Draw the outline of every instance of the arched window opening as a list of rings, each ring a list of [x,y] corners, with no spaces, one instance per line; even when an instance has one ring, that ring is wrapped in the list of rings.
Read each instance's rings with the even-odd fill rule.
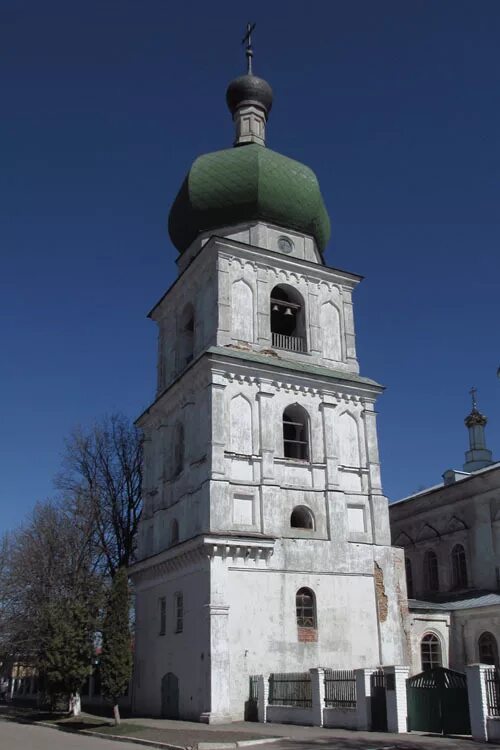
[[[293,528],[299,528],[309,530],[314,530],[314,519],[313,515],[309,509],[303,506],[298,506],[293,509],[290,519],[290,526]]]
[[[497,642],[492,633],[487,631],[482,633],[478,640],[479,654],[479,661],[480,663],[493,665],[498,667],[499,665],[498,649]]]
[[[170,530],[170,545],[173,545],[178,543],[179,539],[179,525],[177,519],[173,519],[171,523]]]
[[[184,429],[182,423],[177,423],[174,434],[173,468],[173,473],[174,477],[178,476],[183,471],[184,465]]]
[[[179,322],[178,339],[178,358],[179,370],[181,370],[193,359],[195,320],[193,306],[189,303],[184,309]]]
[[[452,573],[453,587],[457,589],[467,588],[467,566],[465,550],[461,543],[454,546],[452,553]]]
[[[421,667],[422,671],[426,671],[437,668],[442,666],[441,644],[438,637],[432,633],[428,633],[422,638],[421,645]]]
[[[308,419],[307,414],[303,408],[297,405],[293,405],[286,408],[283,413],[283,454],[285,458],[308,460],[309,456],[308,423]]]
[[[439,583],[438,562],[436,553],[432,550],[428,550],[425,555],[424,562],[424,578],[426,585],[426,589],[430,592],[435,592],[439,591]]]
[[[317,625],[316,612],[316,606],[314,594],[310,589],[305,587],[298,590],[296,594],[296,612],[297,626],[300,628],[305,628],[316,629]]]
[[[411,560],[407,557],[405,557],[405,567],[407,590],[407,594],[408,598],[414,598],[413,577]]]
[[[300,352],[306,351],[306,344],[304,310],[304,305],[301,295],[292,287],[280,285],[273,288],[270,300],[270,312],[272,343],[273,347],[286,350]]]

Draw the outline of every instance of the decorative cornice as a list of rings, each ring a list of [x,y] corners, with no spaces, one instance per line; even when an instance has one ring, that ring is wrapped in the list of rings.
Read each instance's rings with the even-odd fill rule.
[[[258,564],[261,559],[267,563],[274,552],[275,539],[255,540],[249,540],[244,538],[234,538],[228,537],[224,538],[204,537],[203,541],[207,555],[210,560],[220,556],[224,561],[229,558],[235,563],[238,559],[242,559],[246,563],[251,562]]]
[[[205,250],[212,246],[216,248],[219,257],[243,259],[247,261],[256,262],[257,267],[265,270],[269,268],[295,274],[317,283],[321,282],[341,284],[350,290],[364,278],[357,274],[337,268],[321,265],[314,261],[272,253],[272,267],[270,263],[269,250],[250,245],[233,239],[213,235],[205,246]],[[332,277],[336,277],[335,282],[332,281]]]
[[[251,565],[258,566],[261,560],[267,564],[274,551],[275,539],[269,537],[258,539],[243,535],[239,537],[231,535],[203,535],[177,545],[153,556],[144,559],[137,562],[129,568],[129,575],[135,584],[139,584],[166,576],[171,573],[202,562],[207,559],[212,560],[219,557],[224,561],[230,559],[234,565],[238,560],[243,562],[246,566]]]

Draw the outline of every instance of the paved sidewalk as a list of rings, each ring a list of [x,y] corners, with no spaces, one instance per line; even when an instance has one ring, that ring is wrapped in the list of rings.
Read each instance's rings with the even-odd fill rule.
[[[195,747],[199,744],[201,750],[205,742],[218,744],[244,742],[254,739],[282,738],[268,745],[275,750],[307,750],[315,747],[336,750],[380,750],[457,750],[477,750],[481,746],[469,737],[445,737],[421,733],[397,734],[353,731],[347,730],[266,723],[238,722],[221,725],[205,725],[199,723],[135,717],[122,721],[143,725],[156,734],[154,738],[168,744]],[[261,750],[266,750],[268,742],[255,746]],[[500,747],[490,743],[490,747]]]

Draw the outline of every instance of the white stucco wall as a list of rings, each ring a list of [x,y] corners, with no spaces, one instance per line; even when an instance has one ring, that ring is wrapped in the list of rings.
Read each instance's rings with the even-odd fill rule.
[[[301,353],[281,350],[281,355],[292,360],[321,364],[343,371],[358,372],[352,304],[352,293],[361,278],[356,275],[319,265],[316,260],[307,264],[296,256],[276,253],[271,260],[268,252],[257,247],[244,246],[229,239],[212,237],[149,314],[158,323],[158,394],[186,369],[186,336],[194,358],[210,345],[244,345],[256,351],[268,350],[271,346],[270,299],[272,289],[279,284],[291,287],[303,300],[304,333],[308,351]],[[192,311],[195,331],[186,335],[184,326]]]
[[[185,718],[198,721],[202,713],[210,710],[210,636],[207,609],[210,574],[208,560],[197,562],[165,572],[159,572],[149,580],[136,582],[136,630],[134,672],[134,710],[137,714],[162,716],[162,677],[168,673],[174,673],[179,681],[179,715]],[[175,633],[174,594],[180,591],[183,595],[184,617],[182,633]],[[166,597],[166,633],[160,636],[159,597]]]
[[[323,266],[308,238],[295,238],[294,253],[268,252],[280,236],[273,227],[245,228],[239,240],[212,238],[182,266],[181,276],[151,313],[160,330],[157,399],[138,421],[146,436],[144,466],[144,511],[140,527],[139,561],[131,571],[137,598],[135,710],[160,715],[162,710],[161,680],[169,672],[179,679],[179,710],[181,718],[217,721],[242,718],[250,675],[278,671],[304,671],[321,665],[339,670],[405,662],[403,627],[405,600],[402,551],[391,548],[387,502],[381,486],[374,401],[383,389],[374,382],[358,377],[351,295],[360,277]],[[271,351],[270,296],[275,284],[286,284],[302,297],[307,352]],[[296,404],[307,414],[307,460],[284,457],[283,411]],[[306,642],[297,637],[296,592],[307,586],[317,598],[317,636]],[[180,635],[169,630],[175,592],[184,594],[184,630]],[[314,516],[314,529],[292,528],[289,517],[296,506],[306,506]],[[167,597],[167,634],[158,635],[158,600]],[[181,431],[184,436],[184,462],[178,461]],[[258,230],[255,246],[241,244]],[[178,540],[172,540],[172,523],[178,524]]]

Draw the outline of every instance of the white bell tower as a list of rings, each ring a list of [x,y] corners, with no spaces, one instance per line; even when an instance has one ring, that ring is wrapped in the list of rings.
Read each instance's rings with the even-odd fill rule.
[[[134,698],[136,710],[161,716],[217,722],[243,718],[250,674],[301,671],[318,666],[343,669],[405,663],[401,622],[406,600],[402,551],[391,547],[387,503],[381,487],[375,405],[382,386],[359,374],[355,343],[352,295],[361,278],[355,274],[325,266],[321,255],[329,234],[329,221],[316,178],[310,169],[250,140],[196,160],[171,209],[170,236],[180,252],[178,278],[149,314],[158,326],[158,388],[155,400],[137,422],[145,432],[144,501],[138,561],[131,570],[137,601]],[[271,108],[272,92],[268,83],[248,73],[229,84],[228,102],[240,133],[239,113],[254,110],[264,122]]]

